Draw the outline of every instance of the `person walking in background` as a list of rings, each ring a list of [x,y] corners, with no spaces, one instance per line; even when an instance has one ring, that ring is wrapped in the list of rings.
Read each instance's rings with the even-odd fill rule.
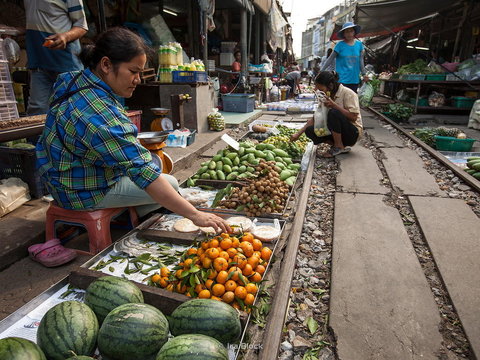
[[[234,61],[232,64],[232,71],[236,72],[240,72],[241,70],[241,52],[239,51],[235,51],[234,54]]]
[[[294,96],[298,89],[298,93],[302,92],[301,91],[300,86],[300,81],[302,77],[305,77],[309,74],[305,71],[300,72],[299,70],[295,70],[290,72],[285,76],[285,79],[290,87],[290,97],[294,97]]]
[[[78,70],[82,70],[83,66],[77,56],[81,51],[79,39],[87,32],[88,28],[82,0],[53,0],[49,1],[35,0],[24,0],[26,15],[26,45],[28,60],[28,67],[30,71],[30,94],[27,111],[29,115],[47,114],[49,106],[49,99],[53,92],[53,86],[57,77],[60,73]]]
[[[291,141],[297,141],[303,132],[312,140],[315,145],[322,143],[333,145],[328,151],[322,154],[323,157],[332,157],[340,154],[349,152],[358,139],[362,135],[363,128],[358,97],[355,92],[339,83],[337,73],[328,71],[324,71],[319,74],[315,80],[315,89],[326,93],[330,93],[330,96],[326,96],[324,100],[325,107],[329,108],[327,116],[327,126],[332,135],[322,136],[316,136],[314,129],[314,118],[310,119],[297,133],[291,136]]]
[[[355,37],[360,31],[361,27],[351,22],[346,22],[337,34],[338,37],[343,40],[337,43],[332,53],[323,66],[321,70],[325,71],[335,63],[335,69],[339,76],[340,83],[345,86],[356,92],[360,82],[360,74],[365,75],[364,62],[364,47],[361,41],[357,40]],[[368,77],[363,79],[368,82]]]

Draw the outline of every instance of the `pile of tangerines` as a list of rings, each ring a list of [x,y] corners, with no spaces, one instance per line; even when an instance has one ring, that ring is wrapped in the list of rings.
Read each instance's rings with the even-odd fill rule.
[[[270,248],[264,247],[262,242],[254,237],[251,233],[244,233],[237,236],[233,234],[222,233],[222,234],[201,242],[200,246],[188,249],[183,255],[179,264],[173,268],[172,272],[166,267],[161,268],[159,274],[152,275],[150,279],[152,283],[163,288],[193,297],[212,299],[225,302],[238,309],[249,311],[254,302],[255,296],[258,290],[258,285],[261,281],[272,252]]]

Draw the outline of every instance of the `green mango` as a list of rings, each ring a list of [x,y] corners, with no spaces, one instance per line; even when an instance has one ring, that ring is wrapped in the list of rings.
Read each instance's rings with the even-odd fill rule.
[[[259,150],[256,150],[255,153],[255,157],[258,158],[264,158],[266,157],[265,153]]]
[[[244,165],[243,165],[239,167],[238,170],[239,173],[244,173],[246,171],[247,167]]]
[[[218,180],[225,180],[226,177],[225,176],[224,172],[221,170],[217,170],[216,173]]]
[[[225,164],[224,166],[223,164],[223,172],[227,173],[231,173],[232,171],[232,169],[230,165]]]
[[[212,170],[216,168],[216,161],[211,160],[208,165],[208,167],[211,171]]]
[[[264,150],[266,148],[266,144],[262,143],[257,144],[255,147],[257,150]]]
[[[188,178],[187,181],[187,187],[191,187],[195,186],[195,182],[192,178]]]
[[[276,148],[273,144],[265,144],[265,149],[272,151]]]
[[[232,162],[237,156],[238,158],[238,154],[234,152],[233,152],[229,154],[228,153],[227,158],[229,158]]]
[[[233,165],[239,165],[240,163],[240,159],[239,157],[235,157],[233,160]]]
[[[200,175],[204,173],[208,170],[208,166],[204,166],[200,168],[197,172],[198,175]]]
[[[252,167],[248,166],[246,169],[247,171],[251,173],[255,172],[255,169]]]
[[[206,172],[206,173],[201,174],[201,179],[210,179],[210,174]]]
[[[280,178],[283,182],[284,181],[288,178],[292,176],[293,176],[293,174],[291,170],[285,169],[287,170],[282,170],[282,172],[280,174]]]
[[[223,157],[222,160],[223,164],[225,164],[231,166],[233,165],[232,160],[228,157]]]
[[[238,174],[234,172],[231,173],[226,176],[226,180],[235,180],[238,176]]]
[[[223,168],[223,163],[221,160],[216,162],[216,167],[214,169],[218,170],[222,170]]]
[[[279,149],[278,150],[277,148],[272,150],[277,156],[284,157],[289,157],[289,154],[283,150]]]
[[[292,177],[287,178],[285,181],[286,184],[292,186],[294,185],[295,181],[295,176],[290,176]]]
[[[221,160],[222,158],[222,154],[218,154],[214,156],[213,156],[212,160],[216,162],[217,161]]]
[[[216,171],[214,170],[209,170],[208,172],[210,176],[211,179],[216,179]]]
[[[240,147],[238,151],[238,156],[240,157],[244,155],[245,153],[245,149],[244,147]]]

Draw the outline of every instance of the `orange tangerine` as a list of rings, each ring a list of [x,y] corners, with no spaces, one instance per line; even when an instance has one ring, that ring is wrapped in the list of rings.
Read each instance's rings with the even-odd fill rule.
[[[228,291],[234,291],[237,286],[237,283],[233,280],[229,279],[231,280],[228,280],[225,284],[225,289]]]
[[[218,241],[215,237],[214,239],[210,240],[209,245],[210,248],[217,248],[219,245],[219,239]]]
[[[202,264],[203,268],[210,268],[212,264],[212,259],[210,257],[206,257],[202,260]]]
[[[175,276],[175,277],[180,279],[181,277],[181,275],[184,270],[180,269],[176,271]]]
[[[221,233],[220,236],[222,239],[228,238],[231,236],[227,233]]]
[[[229,256],[229,258],[235,258],[233,257],[237,254],[237,250],[236,249],[232,247],[233,248],[230,248],[226,251]]]
[[[170,270],[166,267],[162,267],[160,270],[160,275],[163,277],[168,277],[170,274]]]
[[[226,259],[222,257],[219,257],[215,259],[213,263],[213,266],[216,271],[220,271],[227,270],[228,268],[228,263]]]
[[[171,291],[173,291],[174,287],[174,285],[173,284],[169,284],[166,288],[166,290]]]
[[[220,257],[221,257],[228,261],[230,258],[230,257],[227,251],[220,251],[219,256]]]
[[[204,254],[205,251],[201,246],[197,251],[196,255],[200,257],[203,253]]]
[[[153,276],[152,274],[151,280],[152,282],[157,283],[159,282],[161,278],[160,274],[154,274]]]
[[[239,275],[242,274],[242,270],[238,267],[231,267],[228,272],[228,275],[232,280],[237,281],[239,280]]]
[[[265,267],[263,265],[259,265],[255,268],[255,272],[260,273],[258,274],[263,275],[265,271]]]
[[[232,308],[233,307],[238,310],[241,310],[240,306],[237,302],[233,302],[232,304]]]
[[[217,259],[215,258],[219,257],[220,252],[219,252],[218,248],[214,247],[210,248],[206,251],[207,256],[212,259]]]
[[[252,243],[253,249],[256,251],[261,250],[261,249],[263,245],[261,241],[257,239],[254,239]]]
[[[242,274],[246,276],[250,276],[253,272],[253,267],[249,263],[247,264],[246,264],[244,268],[242,270]]]
[[[184,293],[188,290],[187,289],[186,285],[181,286],[181,282],[179,282],[176,287],[176,291],[180,293]]]
[[[207,241],[205,241],[201,243],[201,247],[203,250],[207,250],[209,247],[209,242]]]
[[[231,303],[234,299],[234,295],[235,296],[233,291],[226,291],[222,297],[222,300],[227,303]]]
[[[184,262],[184,267],[190,267],[192,265],[193,261],[193,259],[191,258],[187,258]]]
[[[224,238],[220,243],[220,247],[224,250],[226,250],[232,247],[233,242],[232,241],[230,238]]]
[[[236,248],[239,247],[240,243],[239,239],[236,237],[231,237],[232,243],[232,247]]]
[[[253,251],[253,246],[250,242],[244,241],[243,240],[240,244],[240,248],[243,250],[243,254],[247,257],[249,257],[253,255],[254,249]]]
[[[263,247],[261,250],[261,258],[264,260],[268,261],[270,258],[272,254],[272,253],[271,249],[267,248],[268,247]]]
[[[214,281],[212,279],[208,279],[207,281],[206,279],[205,285],[207,289],[211,289],[212,285],[213,287]]]
[[[216,278],[218,274],[218,272],[216,270],[212,269],[210,269],[207,277],[208,279],[212,279],[212,280]]]
[[[251,267],[253,269],[257,267],[260,259],[256,256],[252,256],[248,258],[247,262]]]
[[[254,239],[253,235],[250,233],[246,232],[242,237],[242,242],[246,241],[247,242],[252,243]]]
[[[198,295],[199,298],[204,299],[209,299],[211,296],[211,294],[209,290],[202,290]]]
[[[197,294],[201,292],[203,290],[207,289],[207,287],[203,284],[198,284],[194,287],[196,288],[194,289]]]
[[[247,294],[246,288],[242,286],[238,286],[235,290],[234,293],[237,298],[242,299],[242,300],[246,298]]]
[[[255,298],[253,294],[249,293],[248,293],[245,298],[244,300],[244,304],[247,305],[253,305]]]
[[[166,288],[168,285],[169,284],[168,277],[161,277],[161,278],[159,282],[159,283],[162,288]]]
[[[236,266],[242,269],[243,268],[244,268],[247,263],[247,261],[246,257],[242,254],[238,254],[233,258],[233,262],[236,263]]]
[[[256,294],[258,290],[257,286],[253,283],[248,283],[245,287],[247,292],[252,294]]]
[[[249,278],[249,280],[255,283],[257,283],[261,281],[262,277],[263,276],[256,272],[252,274]]]
[[[216,296],[212,296],[211,299],[213,300],[222,301],[222,299],[221,298]]]
[[[228,275],[227,271],[223,271],[225,270],[219,272],[216,278],[216,281],[221,284],[225,284],[227,280],[228,276]]]
[[[214,284],[212,288],[212,294],[216,296],[221,297],[225,292],[225,286],[222,284]]]

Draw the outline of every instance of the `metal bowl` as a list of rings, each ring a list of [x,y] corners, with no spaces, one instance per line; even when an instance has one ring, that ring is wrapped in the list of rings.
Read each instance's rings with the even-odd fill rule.
[[[146,144],[154,144],[164,142],[167,138],[169,134],[169,132],[161,131],[159,132],[144,132],[138,133],[137,139],[138,137],[138,139]]]
[[[154,115],[160,116],[164,116],[168,114],[170,110],[171,109],[163,108],[151,108],[150,110],[152,111]]]

